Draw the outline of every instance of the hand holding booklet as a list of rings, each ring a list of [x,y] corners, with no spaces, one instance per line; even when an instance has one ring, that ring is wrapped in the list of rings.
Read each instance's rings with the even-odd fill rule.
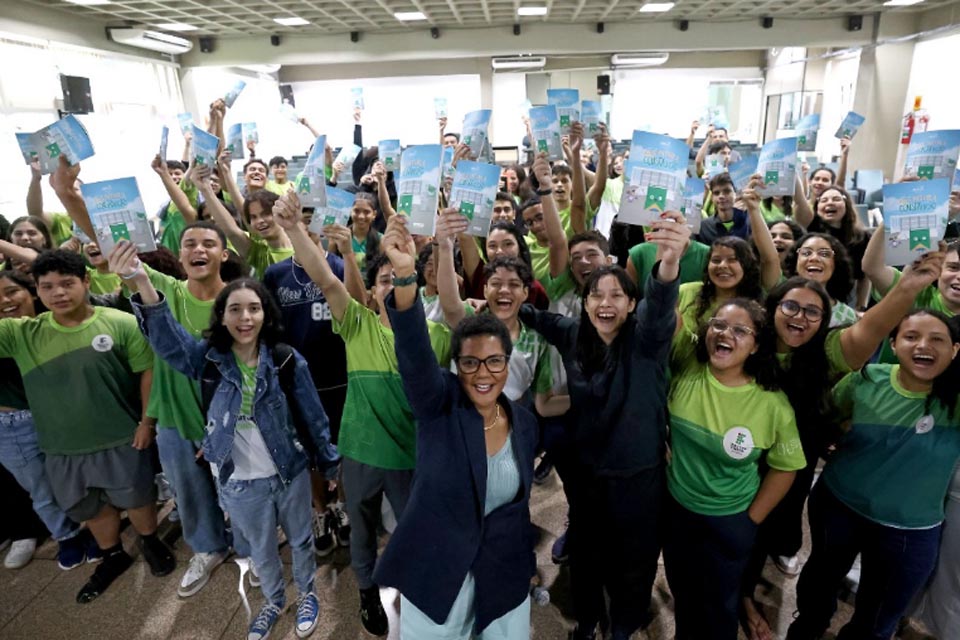
[[[945,232],[948,219],[950,188],[948,179],[914,181],[883,185],[883,206],[885,263],[891,266],[909,265],[922,254],[936,249]]]
[[[556,107],[559,120],[560,129],[562,135],[569,135],[572,123],[580,120],[580,98],[578,89],[547,89],[548,105],[552,105]]]
[[[764,181],[763,187],[758,190],[761,197],[765,198],[777,196],[791,196],[795,193],[798,150],[798,137],[781,139],[768,142],[761,149],[757,165],[756,173],[760,174]],[[738,191],[744,188],[737,185]]]
[[[65,156],[72,166],[94,155],[93,147],[86,129],[72,114],[31,134],[17,134],[16,138],[24,158],[28,164],[34,159],[40,162],[41,174],[50,174],[55,172],[61,155]]]
[[[648,225],[660,219],[661,214],[667,211],[679,211],[682,206],[689,152],[689,148],[684,142],[670,137],[643,131],[634,131],[629,158],[624,169],[624,187],[618,217],[621,222],[637,225]]]
[[[470,222],[467,233],[477,237],[486,237],[492,217],[494,204],[499,185],[500,167],[496,165],[463,160],[457,164],[450,196],[450,206],[459,210]]]
[[[157,250],[152,229],[147,219],[144,205],[135,178],[129,177],[99,182],[81,184],[81,193],[97,236],[96,241],[102,253],[107,256],[119,240],[129,240],[137,246],[138,252],[145,252]]]
[[[538,107],[532,107],[529,111],[530,126],[534,139],[530,141],[536,154],[546,153],[550,160],[563,160],[563,153],[561,143],[560,124],[556,106],[551,105]]]
[[[192,155],[194,164],[215,167],[217,163],[217,152],[219,147],[220,141],[218,137],[194,125],[193,126]]]
[[[397,190],[397,213],[407,216],[409,220],[408,228],[412,234],[430,236],[434,234],[441,179],[442,148],[439,144],[411,146],[402,152],[401,169]]]
[[[325,192],[326,200],[325,204],[316,208],[310,222],[309,230],[318,235],[323,236],[323,228],[332,224],[346,225],[350,219],[355,198],[355,194],[335,187],[326,186]]]

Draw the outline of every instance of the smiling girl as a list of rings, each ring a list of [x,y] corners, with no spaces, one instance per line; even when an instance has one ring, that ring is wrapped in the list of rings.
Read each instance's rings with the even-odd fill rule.
[[[791,251],[787,254],[786,267],[787,274],[794,274],[820,283],[831,297],[831,314],[829,323],[830,328],[853,323],[857,321],[856,311],[845,303],[853,287],[853,268],[848,254],[844,246],[832,235],[820,233],[810,233],[799,239]]]

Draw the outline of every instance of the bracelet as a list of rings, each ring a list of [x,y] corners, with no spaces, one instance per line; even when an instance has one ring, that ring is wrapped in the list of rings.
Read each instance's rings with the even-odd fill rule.
[[[554,192],[552,188],[547,188],[549,189],[538,190],[537,189],[535,193],[539,196],[545,196],[550,195]]]
[[[138,266],[134,271],[127,275],[118,274],[122,280],[131,280],[139,275],[143,273],[142,268]]]
[[[414,285],[418,282],[418,277],[416,273],[413,273],[409,275],[404,277],[393,277],[393,287],[402,287],[407,286]]]

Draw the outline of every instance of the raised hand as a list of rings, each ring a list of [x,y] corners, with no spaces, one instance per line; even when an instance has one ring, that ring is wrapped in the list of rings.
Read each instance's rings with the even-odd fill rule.
[[[355,122],[355,123],[359,124],[361,120],[362,114],[362,110],[358,107],[354,107],[353,112],[353,118]]]
[[[435,240],[439,243],[448,243],[452,246],[453,240],[459,235],[466,232],[469,226],[469,220],[459,212],[457,208],[447,208],[440,213],[436,221],[435,228]]]
[[[849,136],[845,136],[840,139],[841,154],[846,156],[849,152],[850,148],[852,144],[852,140]]]
[[[534,161],[532,169],[535,176],[541,189],[547,189],[551,188],[553,183],[552,172],[546,153],[539,153]]]
[[[324,235],[334,244],[343,258],[346,259],[354,253],[353,249],[352,232],[348,227],[337,224],[331,224],[323,228]]]
[[[452,166],[455,168],[458,162],[463,159],[470,159],[470,147],[462,142],[456,145],[452,161]]]
[[[110,271],[126,279],[132,278],[141,268],[141,262],[137,255],[137,246],[128,240],[120,240],[116,244],[107,257]]]
[[[158,153],[151,163],[151,167],[158,175],[162,176],[167,174],[168,170],[167,164],[165,160]]]
[[[918,293],[930,285],[938,281],[946,255],[946,243],[941,241],[937,250],[922,255],[910,265],[905,268],[898,285]],[[882,229],[874,232],[882,233]]]
[[[582,123],[578,122],[573,122],[571,125],[569,139],[569,147],[572,154],[579,154],[581,151],[583,143],[583,132],[584,132]]]
[[[692,122],[691,127],[691,134],[695,134],[696,132],[699,128],[701,123],[700,123],[699,119],[697,119]]]
[[[76,186],[76,182],[81,170],[80,163],[71,165],[67,159],[66,155],[60,154],[57,167],[50,177],[50,183],[54,190],[58,192],[67,192],[77,190]]]
[[[288,189],[276,202],[273,207],[273,215],[279,226],[286,230],[296,229],[302,220],[302,209],[300,201],[295,189]]]
[[[413,239],[406,227],[406,218],[402,216],[392,216],[389,222],[385,233],[381,240],[381,249],[389,260],[395,272],[399,275],[408,275],[415,272],[416,259],[415,246]]]
[[[654,222],[651,226],[651,231],[645,234],[646,241],[659,245],[662,264],[660,268],[669,267],[674,270],[678,269],[679,262],[690,240],[691,230],[686,224],[682,214],[675,211],[666,211],[661,216],[661,220]],[[673,280],[676,275],[667,279]]]

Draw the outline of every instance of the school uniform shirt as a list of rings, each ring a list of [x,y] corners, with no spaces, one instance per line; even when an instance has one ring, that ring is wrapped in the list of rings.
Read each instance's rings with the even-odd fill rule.
[[[393,331],[382,324],[379,315],[351,298],[341,322],[333,317],[333,329],[344,341],[346,348],[348,385],[338,444],[341,455],[368,465],[384,469],[405,470],[414,468],[416,435],[415,422],[400,379],[395,351]],[[428,322],[428,329],[434,353],[440,366],[447,368],[450,362],[450,330],[444,325]]]
[[[855,310],[847,304],[838,301],[832,304],[830,324],[830,328],[838,327],[853,324],[859,319]]]
[[[248,366],[233,355],[240,372],[242,381],[240,410],[235,426],[233,443],[230,455],[234,468],[229,479],[238,480],[250,480],[268,478],[277,475],[278,471],[265,441],[253,417],[253,404],[257,383],[257,366]]]
[[[693,360],[674,372],[668,402],[672,456],[667,475],[669,492],[684,508],[699,514],[713,516],[731,515],[745,511],[756,497],[761,481],[758,466],[759,459],[766,451],[766,463],[773,469],[789,472],[804,468],[806,464],[792,408],[784,392],[766,390],[754,382],[736,388],[723,385],[711,374],[708,366]]]
[[[161,222],[160,238],[158,244],[172,251],[175,255],[179,256],[180,244],[181,235],[186,226],[186,221],[182,214],[171,200],[162,210],[159,218]]]
[[[520,333],[517,339],[513,341],[513,348],[508,365],[509,373],[503,392],[510,400],[518,401],[525,397],[529,391],[534,394],[539,393],[548,393],[553,385],[553,378],[550,364],[549,345],[539,333],[520,322]]]
[[[727,236],[735,236],[748,241],[751,236],[751,228],[748,213],[744,210],[734,208],[731,221],[722,221],[716,214],[702,220],[700,230],[693,239],[709,246],[719,238]]]
[[[294,185],[293,181],[289,180],[282,184],[279,183],[273,180],[268,180],[264,187],[266,190],[279,196],[283,196],[287,192],[293,189]]]
[[[90,284],[90,293],[96,295],[112,294],[120,290],[122,282],[120,278],[117,274],[110,272],[103,273],[92,267],[87,267],[87,272]]]
[[[66,455],[92,453],[131,443],[135,429],[141,418],[140,383],[138,374],[153,367],[153,353],[140,331],[134,316],[113,309],[94,307],[91,316],[75,327],[64,327],[55,321],[50,311],[33,318],[0,319],[0,357],[14,358],[21,373],[28,402],[33,414],[41,450],[48,454]]]
[[[692,240],[679,262],[681,286],[686,283],[701,283],[709,261],[710,247],[702,243]],[[657,260],[657,244],[644,242],[631,248],[629,252],[629,259],[638,275],[638,286],[642,290]]]
[[[248,233],[248,237],[251,243],[245,259],[252,271],[253,277],[258,280],[262,280],[267,269],[270,266],[292,257],[294,253],[293,247],[274,248],[269,245],[266,240],[258,236],[254,236]]]
[[[719,301],[715,300],[705,311],[701,316],[697,316],[698,299],[703,287],[702,280],[680,284],[677,305],[677,313],[682,322],[682,326],[676,333],[673,339],[671,350],[671,359],[675,362],[686,363],[693,358],[700,323],[713,315],[719,305]]]
[[[950,318],[956,314],[950,309],[936,284],[923,289],[915,298],[914,309],[929,309],[941,312]],[[877,362],[885,364],[897,364],[898,360],[888,340],[883,340]],[[874,288],[871,294],[874,300],[879,300],[897,284],[902,276],[901,270],[895,270],[894,280],[890,288],[886,291],[882,292]]]
[[[549,246],[539,246],[536,236],[530,231],[525,237],[531,257],[531,261],[535,279],[544,282],[550,273]],[[562,227],[568,241],[575,235],[571,222],[571,207],[567,207],[558,212]],[[598,209],[592,209],[588,202],[586,205],[585,226],[587,230],[592,228]]]
[[[834,496],[853,511],[870,520],[885,526],[907,529],[923,529],[935,527],[944,520],[944,505],[950,483],[960,455],[960,417],[950,419],[946,408],[934,400],[929,411],[925,409],[927,394],[908,391],[897,380],[899,365],[876,364],[848,375],[834,388],[834,399],[842,416],[851,418],[851,426],[825,468],[821,479]]]
[[[69,215],[62,213],[55,213],[51,215],[52,223],[49,229],[55,248],[68,240],[74,235],[73,230],[73,222]]]
[[[546,289],[550,302],[548,310],[566,317],[579,318],[582,310],[582,300],[569,265],[565,271],[555,278],[547,276]]]

